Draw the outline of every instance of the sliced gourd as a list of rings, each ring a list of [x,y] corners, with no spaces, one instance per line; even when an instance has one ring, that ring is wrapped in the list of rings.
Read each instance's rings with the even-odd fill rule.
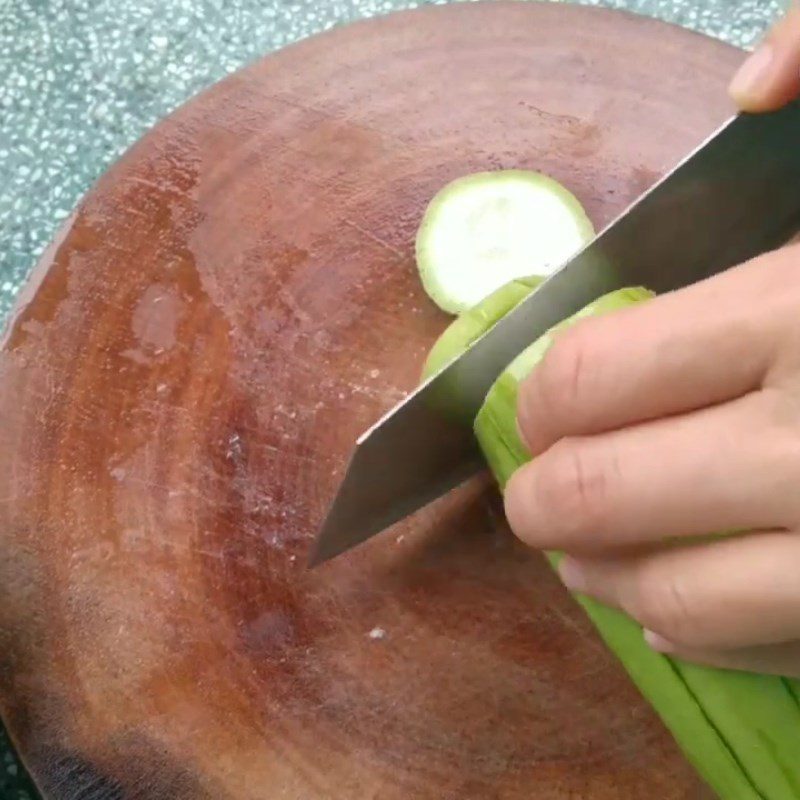
[[[552,178],[534,171],[520,170],[502,170],[471,174],[453,181],[437,193],[426,210],[416,238],[416,258],[423,286],[430,297],[444,311],[460,313],[474,306],[505,284],[520,277],[534,275],[547,276],[582,248],[594,235],[594,228],[578,200],[563,186]]]

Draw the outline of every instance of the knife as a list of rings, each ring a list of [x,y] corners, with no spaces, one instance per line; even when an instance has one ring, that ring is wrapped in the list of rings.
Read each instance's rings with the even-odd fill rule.
[[[342,482],[320,530],[309,562],[313,566],[343,553],[457,486],[483,466],[470,423],[495,379],[516,355],[551,327],[601,295],[629,285],[642,285],[659,293],[675,290],[710,276],[786,242],[800,227],[800,100],[772,114],[734,116],[474,344],[359,437]]]

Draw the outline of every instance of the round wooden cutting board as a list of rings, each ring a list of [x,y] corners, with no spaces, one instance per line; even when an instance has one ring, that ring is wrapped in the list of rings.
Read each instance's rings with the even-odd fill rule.
[[[730,114],[724,88],[741,55],[727,46],[663,24],[613,12],[554,4],[496,3],[432,8],[340,29],[269,57],[207,91],[162,123],[97,183],[47,252],[8,331],[0,358],[0,676],[3,718],[47,798],[175,800],[446,800],[706,798],[706,790],[539,555],[528,551],[508,533],[496,492],[483,477],[342,558],[309,572],[304,561],[356,436],[414,386],[426,351],[448,321],[423,294],[415,272],[412,241],[425,204],[443,182],[469,171],[510,166],[544,170],[572,188],[601,227]]]

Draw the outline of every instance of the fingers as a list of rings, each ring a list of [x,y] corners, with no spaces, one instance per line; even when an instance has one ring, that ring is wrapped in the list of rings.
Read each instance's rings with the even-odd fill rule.
[[[762,532],[686,547],[668,548],[647,554],[616,559],[563,559],[560,568],[562,579],[571,590],[590,595],[604,603],[621,609],[676,650],[709,652],[785,642],[800,639],[800,583],[796,567],[800,565],[800,533]]]
[[[800,678],[800,640],[791,642],[743,648],[729,651],[685,648],[668,641],[651,632],[647,631],[644,636],[652,648],[656,650],[685,661],[725,669]]]
[[[779,421],[784,401],[776,391],[764,390],[713,408],[591,437],[563,440],[514,474],[505,489],[505,509],[511,527],[520,538],[535,548],[594,553],[606,548],[625,547],[663,541],[666,537],[696,535],[732,529],[787,528],[800,520],[800,448],[790,428],[788,432]]]
[[[587,319],[560,334],[542,362],[520,386],[518,417],[520,432],[533,455],[537,456],[561,437],[591,434],[710,405],[745,394],[760,385],[779,341],[783,317],[774,309],[796,284],[800,295],[797,267],[800,250],[787,247],[711,279],[610,315]]]
[[[778,109],[800,94],[800,7],[794,6],[772,30],[765,40],[744,63],[736,74],[729,88],[730,94],[741,110],[749,112],[762,112]]]

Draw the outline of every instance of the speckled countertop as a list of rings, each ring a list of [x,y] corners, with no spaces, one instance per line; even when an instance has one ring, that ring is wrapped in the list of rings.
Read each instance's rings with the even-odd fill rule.
[[[425,4],[411,0],[0,0],[0,328],[4,323],[17,291],[54,231],[99,174],[154,123],[192,95],[243,64],[298,39],[347,21]],[[741,46],[750,46],[786,6],[786,0],[583,0],[588,4],[623,8],[681,24]],[[11,751],[0,727],[0,800],[30,800],[38,796]]]

